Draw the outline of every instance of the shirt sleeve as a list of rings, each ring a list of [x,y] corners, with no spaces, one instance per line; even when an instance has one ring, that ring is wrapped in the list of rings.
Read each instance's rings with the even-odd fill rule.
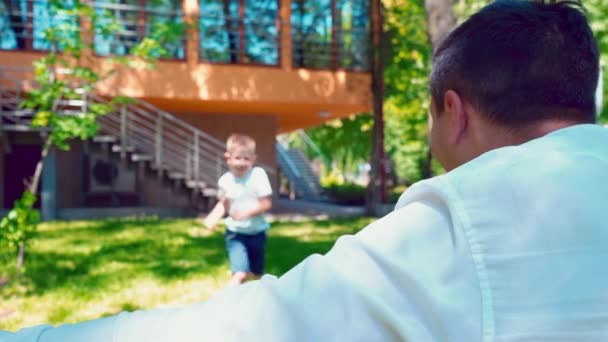
[[[267,174],[264,169],[260,167],[256,167],[253,174],[254,178],[253,183],[257,197],[266,197],[272,195],[272,188]]]
[[[227,190],[228,174],[226,173],[221,176],[218,180],[217,184],[218,188],[217,197],[219,199],[226,197]]]
[[[407,204],[367,227],[356,235],[341,237],[327,254],[310,256],[280,278],[267,275],[260,280],[224,290],[207,301],[180,308],[128,313],[83,324],[67,325],[43,331],[38,342],[82,340],[81,336],[96,337],[90,341],[243,341],[428,341],[443,340],[466,341],[479,340],[480,327],[478,288],[474,284],[475,271],[467,256],[468,251],[461,235],[452,223],[450,212],[439,197],[428,196]]]

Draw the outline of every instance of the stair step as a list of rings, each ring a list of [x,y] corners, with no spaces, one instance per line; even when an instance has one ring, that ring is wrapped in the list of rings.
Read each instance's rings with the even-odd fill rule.
[[[29,109],[16,109],[12,110],[3,110],[3,116],[22,117],[30,117],[34,115],[34,111]]]
[[[93,141],[93,142],[102,143],[113,143],[117,141],[117,138],[113,136],[109,135],[100,135],[92,137]]]
[[[2,130],[9,131],[25,132],[40,131],[47,131],[47,129],[46,128],[34,127],[28,124],[3,124],[2,126]]]
[[[174,179],[185,179],[186,177],[186,175],[180,172],[169,172],[168,175],[169,178]]]
[[[60,105],[65,106],[72,106],[76,107],[77,106],[81,107],[85,105],[87,102],[88,101],[80,100],[73,99],[71,100],[61,100],[57,103]]]
[[[189,180],[191,181],[186,181],[186,186],[190,188],[204,188],[206,187],[206,183],[201,181],[196,182],[198,181]]]
[[[134,154],[131,156],[131,160],[135,162],[144,161],[152,161],[153,159],[154,158],[150,155],[146,154]]]
[[[216,196],[218,192],[217,189],[209,188],[207,188],[202,190],[202,194],[207,197]]]
[[[113,145],[112,147],[112,151],[115,152],[123,152],[123,147],[120,145]],[[125,152],[134,152],[135,150],[136,149],[132,146],[125,146],[124,149]]]

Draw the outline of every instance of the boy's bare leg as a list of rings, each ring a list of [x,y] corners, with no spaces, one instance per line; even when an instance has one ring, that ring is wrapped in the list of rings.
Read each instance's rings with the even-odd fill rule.
[[[241,271],[233,273],[232,277],[229,283],[229,285],[239,285],[243,283],[247,280],[249,272],[242,272]]]

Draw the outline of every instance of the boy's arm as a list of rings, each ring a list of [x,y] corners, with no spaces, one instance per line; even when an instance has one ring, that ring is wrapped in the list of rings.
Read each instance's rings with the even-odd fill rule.
[[[258,199],[258,205],[250,210],[235,212],[231,214],[232,218],[236,220],[240,220],[255,216],[264,213],[272,208],[272,200],[271,196],[265,196],[267,197],[262,197]]]
[[[227,211],[227,202],[226,198],[220,198],[217,203],[212,210],[203,221],[204,226],[208,229],[214,229],[218,222],[223,218]]]

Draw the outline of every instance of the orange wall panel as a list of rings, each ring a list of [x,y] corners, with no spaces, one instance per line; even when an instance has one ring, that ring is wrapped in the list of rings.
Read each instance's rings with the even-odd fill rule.
[[[278,67],[198,63],[191,61],[160,61],[154,70],[143,67],[138,69],[130,69],[112,64],[106,59],[97,56],[93,61],[101,72],[105,72],[117,69],[116,74],[97,86],[100,94],[109,96],[122,95],[145,99],[174,114],[184,112],[227,114],[262,114],[276,116],[279,132],[318,125],[327,120],[363,112],[370,110],[372,101],[371,88],[371,78],[369,73],[356,72],[301,69],[291,69],[290,65],[284,65],[285,69]],[[0,51],[0,64],[5,66],[26,67],[31,66],[32,62],[44,54],[32,52]],[[12,71],[16,78],[24,78],[23,71]]]

